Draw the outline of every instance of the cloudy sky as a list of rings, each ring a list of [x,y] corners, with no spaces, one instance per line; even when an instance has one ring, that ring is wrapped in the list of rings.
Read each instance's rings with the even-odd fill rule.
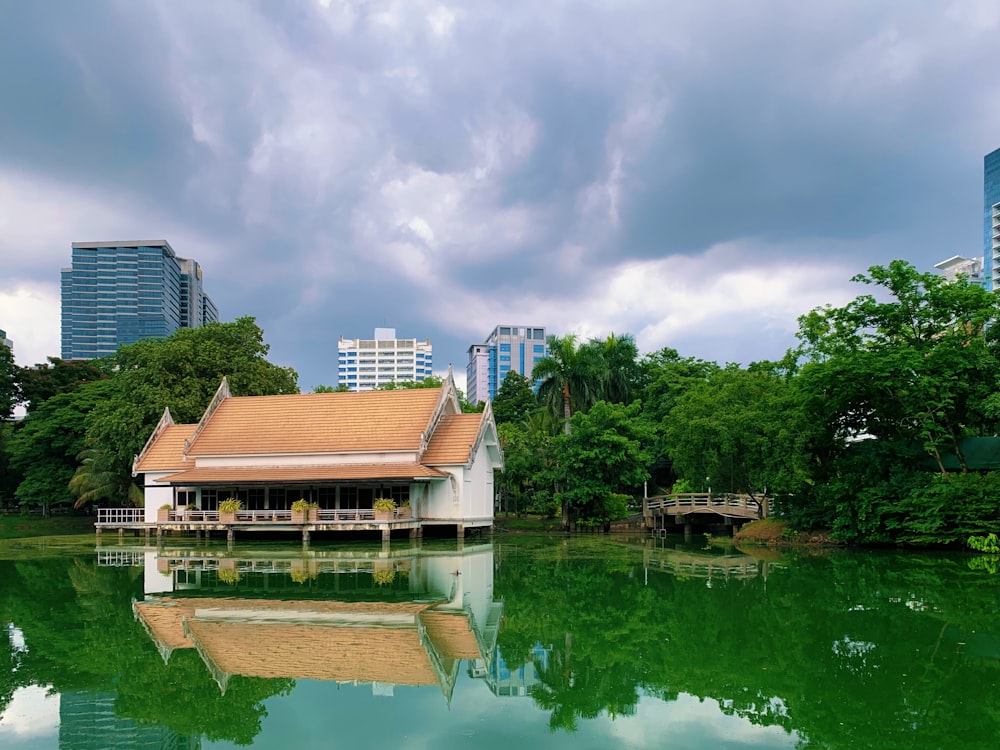
[[[589,337],[630,331],[644,352],[670,346],[687,356],[739,362],[778,356],[793,342],[797,316],[822,303],[842,304],[858,292],[847,279],[873,264],[904,257],[925,271],[949,256],[982,254],[983,155],[1000,146],[999,5],[995,0],[838,0],[832,4],[783,0],[445,0],[307,0],[283,2],[42,0],[3,3],[0,47],[0,325],[14,341],[19,365],[59,354],[59,268],[69,265],[72,241],[166,238],[179,255],[197,259],[224,320],[252,314],[264,330],[273,361],[298,369],[302,389],[335,382],[337,337],[370,337],[376,326],[396,327],[400,336],[432,339],[436,366],[464,374],[467,348],[500,323],[536,325]]]

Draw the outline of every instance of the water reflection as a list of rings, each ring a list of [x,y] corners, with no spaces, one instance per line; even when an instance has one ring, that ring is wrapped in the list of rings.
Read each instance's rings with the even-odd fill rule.
[[[268,747],[476,746],[764,748],[992,748],[1000,730],[1000,578],[967,555],[700,550],[669,540],[595,536],[591,538],[503,538],[495,544],[314,548],[307,553],[276,546],[265,550],[191,545],[151,549],[107,548],[74,557],[31,554],[0,562],[0,712],[0,747],[22,750],[39,747]]]
[[[485,676],[495,650],[503,605],[493,600],[493,558],[491,545],[478,545],[454,554],[424,554],[417,548],[400,551],[315,552],[284,558],[266,554],[173,550],[146,553],[144,582],[146,596],[132,608],[166,663],[178,649],[194,649],[223,694],[234,674],[269,679],[284,678],[371,684],[373,695],[392,695],[395,686],[438,686],[449,704],[463,663],[470,675]]]

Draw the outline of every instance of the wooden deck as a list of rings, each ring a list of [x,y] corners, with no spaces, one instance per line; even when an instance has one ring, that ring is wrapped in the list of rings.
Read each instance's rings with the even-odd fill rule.
[[[425,526],[456,525],[459,536],[463,536],[466,529],[492,526],[492,519],[467,519],[457,522],[451,519],[417,519],[407,514],[396,514],[386,517],[370,509],[346,510],[320,509],[308,520],[293,515],[291,510],[244,510],[228,516],[215,511],[170,511],[160,515],[156,521],[146,521],[144,508],[109,508],[98,510],[95,526],[98,539],[103,531],[116,531],[121,539],[125,531],[142,532],[147,538],[154,533],[158,539],[166,532],[192,532],[199,536],[213,532],[225,533],[230,542],[237,531],[301,533],[303,542],[308,543],[313,532],[379,532],[384,540],[389,540],[393,531],[407,531],[410,537],[419,538]]]

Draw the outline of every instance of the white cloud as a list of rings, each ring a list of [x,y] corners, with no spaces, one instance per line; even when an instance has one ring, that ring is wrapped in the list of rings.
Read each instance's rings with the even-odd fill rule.
[[[9,338],[14,342],[14,354],[16,363],[21,366],[28,366],[46,362],[47,356],[60,356],[60,294],[57,286],[24,282],[12,287],[0,287],[0,321]]]
[[[762,332],[772,331],[789,346],[793,345],[798,316],[821,304],[843,304],[855,296],[847,280],[855,271],[841,264],[821,259],[805,259],[793,264],[782,258],[762,258],[752,263],[747,259],[762,255],[763,248],[740,243],[715,247],[704,254],[627,262],[597,271],[587,285],[567,295],[539,297],[511,291],[503,300],[457,289],[440,297],[438,304],[454,332],[480,337],[514,308],[522,320],[544,323],[552,333],[575,333],[584,338],[626,332],[635,334],[640,351],[649,352],[668,346],[678,348],[678,341],[746,330],[750,347]]]
[[[30,738],[36,738],[51,735],[54,742],[58,733],[60,697],[58,694],[50,694],[48,689],[36,685],[17,689],[6,709],[0,717],[0,747],[12,745]]]

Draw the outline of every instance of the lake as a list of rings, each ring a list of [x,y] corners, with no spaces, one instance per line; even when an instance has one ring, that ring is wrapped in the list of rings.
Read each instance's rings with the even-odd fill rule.
[[[312,545],[238,543],[234,548],[169,537],[159,549],[110,545],[77,538],[7,542],[0,555],[0,747],[5,750],[121,748],[619,748],[963,748],[995,748],[1000,742],[1000,573],[995,559],[964,554],[834,551],[708,550],[674,539],[595,535],[565,538],[505,535],[489,540]]]

